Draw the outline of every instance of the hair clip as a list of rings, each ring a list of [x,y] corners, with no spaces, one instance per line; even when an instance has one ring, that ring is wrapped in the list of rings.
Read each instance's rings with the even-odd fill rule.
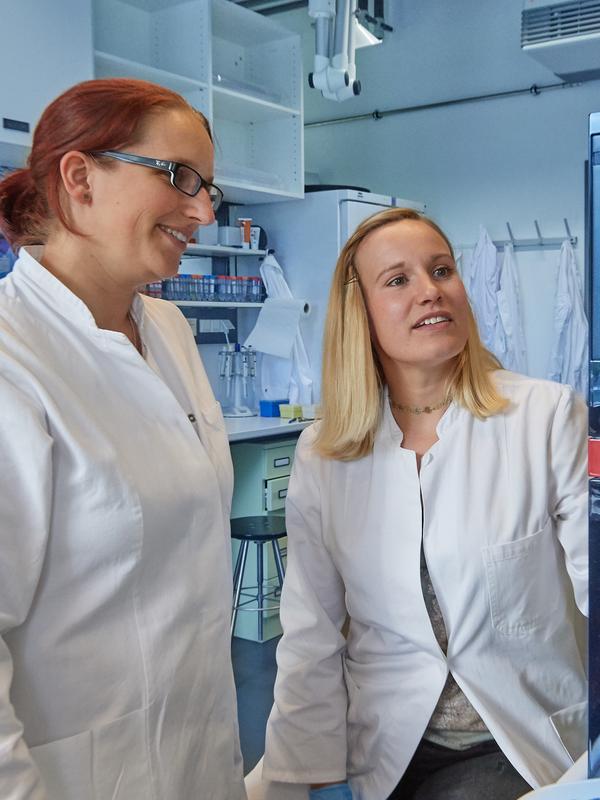
[[[349,285],[349,284],[358,282],[358,277],[359,276],[355,275],[345,281],[344,284],[345,285]]]

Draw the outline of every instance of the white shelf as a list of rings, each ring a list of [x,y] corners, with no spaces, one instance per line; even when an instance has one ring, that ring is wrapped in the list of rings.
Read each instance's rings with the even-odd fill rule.
[[[240,247],[235,247],[219,245],[213,245],[192,243],[188,245],[182,257],[195,255],[234,256],[266,256],[267,250],[256,250],[244,249]]]
[[[179,93],[184,93],[197,90],[208,91],[209,87],[207,83],[138,62],[130,60],[108,53],[96,50],[94,54],[96,77],[131,77],[156,83],[167,87]]]
[[[182,300],[174,300],[173,303],[178,306],[183,307],[198,307],[221,308],[261,308],[265,303],[239,302],[202,301]]]
[[[294,36],[293,32],[277,23],[273,19],[254,12],[254,17],[248,17],[248,9],[227,0],[212,0],[212,32],[214,37],[236,45],[243,48],[263,47],[271,43],[276,43],[284,39],[289,39]]]
[[[127,4],[145,11],[152,12],[164,10],[168,10],[179,4],[187,3],[187,0],[122,0]]]
[[[301,188],[297,193],[290,190],[270,188],[263,185],[255,184],[249,182],[235,181],[219,177],[217,172],[215,181],[223,190],[227,201],[230,202],[244,204],[281,201],[292,199],[303,199],[304,193]]]
[[[290,117],[295,118],[300,116],[301,110],[286,106],[235,90],[222,87],[217,84],[213,84],[213,91],[214,113],[215,117],[243,123],[256,123],[280,117]]]

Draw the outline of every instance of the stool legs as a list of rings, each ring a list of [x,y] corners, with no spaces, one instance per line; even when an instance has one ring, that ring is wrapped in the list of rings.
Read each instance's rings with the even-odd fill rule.
[[[264,590],[264,575],[263,552],[263,542],[256,542],[257,548],[257,604],[258,608],[257,621],[257,626],[258,640],[262,643],[264,636],[264,611],[263,611],[265,599]]]
[[[257,613],[257,637],[260,642],[264,641],[265,620],[264,614],[278,609],[278,605],[266,606],[267,601],[276,596],[277,591],[273,589],[265,579],[264,564],[264,541],[247,538],[241,540],[235,563],[233,575],[233,601],[231,617],[231,635],[234,635],[241,595],[244,591],[244,577],[247,561],[249,548],[252,541],[256,544],[256,606],[246,609]],[[277,539],[271,539],[279,589],[282,590],[285,572],[281,551]],[[241,606],[246,607],[249,602],[244,602]]]
[[[273,539],[272,543],[274,558],[278,576],[279,585],[281,590],[283,587],[283,583],[285,572],[282,559],[281,552],[278,541]]]
[[[236,562],[234,573],[234,594],[231,623],[231,637],[233,635],[237,618],[238,608],[241,590],[249,546],[249,542],[245,540],[241,542]]]

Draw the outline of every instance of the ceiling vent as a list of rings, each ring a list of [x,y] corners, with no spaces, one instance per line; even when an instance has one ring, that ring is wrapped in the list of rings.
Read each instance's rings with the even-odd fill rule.
[[[561,0],[525,0],[521,23],[521,46],[523,51],[554,72],[557,76],[566,81],[582,81],[600,78],[600,0],[572,0],[568,2]]]

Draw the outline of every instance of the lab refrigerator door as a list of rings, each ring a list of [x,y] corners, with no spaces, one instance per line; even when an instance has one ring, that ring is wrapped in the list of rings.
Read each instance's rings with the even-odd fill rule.
[[[590,115],[589,181],[588,192],[588,230],[590,238],[587,253],[588,257],[589,279],[587,284],[588,292],[588,306],[590,317],[590,358],[592,362],[600,360],[600,112]]]
[[[360,223],[370,216],[384,210],[390,206],[377,204],[369,202],[342,199],[340,202],[340,249],[350,237]]]
[[[600,637],[597,632],[600,628],[600,583],[596,580],[590,580],[589,636],[588,640],[589,654],[589,747],[588,751],[589,765],[589,778],[595,778],[600,777]],[[589,482],[589,571],[590,577],[600,575],[600,478],[591,478]]]
[[[587,281],[588,291],[588,302],[590,330],[590,371],[589,398],[591,410],[597,416],[600,409],[600,132],[590,136],[590,169],[588,195],[588,201],[590,206],[588,227],[590,238],[588,257],[589,276]],[[590,117],[600,117],[600,114],[594,114]],[[592,429],[597,425],[591,424]]]
[[[362,221],[371,216],[390,207],[410,208],[422,213],[425,211],[425,204],[421,202],[375,194],[352,191],[339,191],[338,200],[340,211],[340,249]]]

